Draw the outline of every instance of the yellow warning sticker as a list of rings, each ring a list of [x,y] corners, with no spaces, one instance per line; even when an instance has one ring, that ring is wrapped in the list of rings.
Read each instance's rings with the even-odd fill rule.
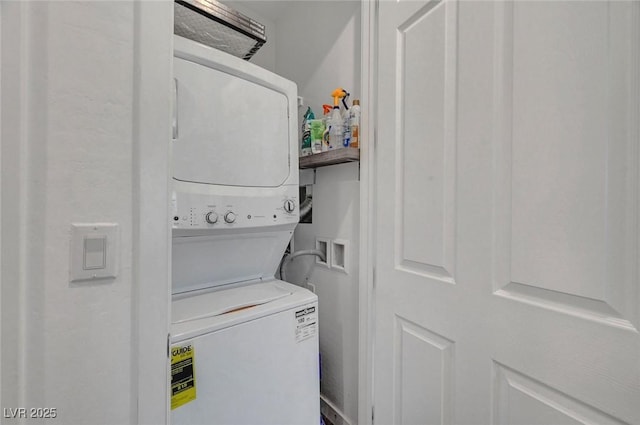
[[[194,359],[195,357],[193,344],[178,346],[172,347],[171,351],[172,355],[171,360],[171,408],[172,410],[196,399],[196,391],[195,370]]]

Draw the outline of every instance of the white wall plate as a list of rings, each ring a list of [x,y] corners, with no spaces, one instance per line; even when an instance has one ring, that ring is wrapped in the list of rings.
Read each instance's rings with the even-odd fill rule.
[[[89,280],[90,281],[98,279],[115,278],[117,274],[118,246],[118,225],[114,223],[94,223],[90,224],[71,224],[70,256],[70,282]]]

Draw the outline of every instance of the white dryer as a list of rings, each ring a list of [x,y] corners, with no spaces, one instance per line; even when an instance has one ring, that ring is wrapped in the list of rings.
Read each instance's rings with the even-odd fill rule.
[[[174,120],[172,202],[172,288],[173,292],[171,338],[172,348],[172,424],[317,424],[319,420],[319,397],[317,297],[307,290],[275,279],[276,269],[298,221],[297,89],[294,83],[245,61],[189,40],[174,36],[175,109]]]

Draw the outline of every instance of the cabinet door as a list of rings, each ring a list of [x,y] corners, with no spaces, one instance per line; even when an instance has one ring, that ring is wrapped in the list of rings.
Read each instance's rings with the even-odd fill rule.
[[[640,297],[638,274],[640,55],[640,2],[593,2],[467,2],[444,1],[379,1],[378,16],[377,122],[374,387],[375,424],[605,424],[640,423]]]

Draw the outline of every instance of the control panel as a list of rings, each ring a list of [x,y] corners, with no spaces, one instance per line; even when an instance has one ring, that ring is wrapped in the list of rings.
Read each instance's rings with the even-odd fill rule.
[[[216,195],[199,193],[174,192],[172,200],[172,228],[177,229],[224,229],[250,227],[258,227],[299,222],[299,203],[297,186],[279,188],[278,193],[270,193],[268,197],[257,194],[253,196]]]

